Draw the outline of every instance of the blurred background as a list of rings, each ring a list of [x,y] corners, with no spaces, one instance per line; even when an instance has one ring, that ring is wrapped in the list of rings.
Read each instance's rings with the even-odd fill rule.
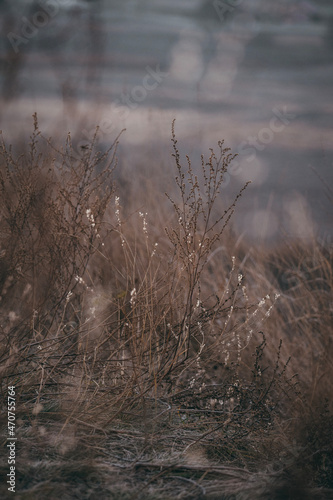
[[[176,117],[176,131],[182,153],[189,153],[194,163],[200,164],[200,154],[209,155],[209,147],[215,148],[221,139],[239,155],[227,177],[222,194],[227,200],[249,179],[253,183],[239,202],[234,225],[250,242],[271,243],[286,237],[309,239],[315,234],[327,241],[332,237],[332,216],[333,146],[332,142],[333,0],[302,1],[298,0],[118,0],[0,0],[1,43],[0,48],[0,125],[6,140],[15,143],[32,133],[32,113],[37,112],[41,130],[61,143],[70,130],[77,156],[100,126],[99,147],[106,150],[122,128],[127,128],[121,139],[120,157],[121,167],[135,181],[155,174],[163,185],[163,175],[170,177],[173,165],[170,140],[172,119]]]

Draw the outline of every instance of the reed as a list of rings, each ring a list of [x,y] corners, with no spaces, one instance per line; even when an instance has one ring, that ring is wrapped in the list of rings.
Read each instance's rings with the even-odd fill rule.
[[[147,193],[130,186],[131,200],[114,182],[119,137],[103,154],[97,150],[97,132],[80,157],[74,153],[70,134],[60,149],[40,133],[36,115],[30,145],[18,154],[2,139],[0,147],[0,221],[1,391],[5,402],[9,384],[17,387],[17,498],[52,498],[176,499],[329,498],[333,486],[332,407],[329,399],[332,389],[332,341],[330,333],[332,306],[332,251],[328,245],[290,242],[272,251],[264,248],[250,249],[232,232],[231,217],[247,183],[232,202],[221,208],[221,184],[235,157],[222,141],[197,168],[188,156],[181,159],[173,123],[172,136],[175,183],[165,197],[151,182]],[[7,498],[7,486],[3,481],[3,498]],[[7,463],[0,468],[6,478]]]

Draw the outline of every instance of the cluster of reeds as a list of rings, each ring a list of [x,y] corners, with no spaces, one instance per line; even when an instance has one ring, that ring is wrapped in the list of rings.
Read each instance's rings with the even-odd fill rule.
[[[17,392],[18,480],[17,491],[21,498],[98,498],[269,498],[287,498],[272,492],[291,491],[291,476],[299,477],[304,466],[309,472],[302,494],[317,494],[332,487],[333,446],[327,445],[331,420],[330,405],[324,402],[331,384],[330,294],[332,290],[332,255],[329,249],[317,244],[312,247],[293,246],[277,252],[251,251],[235,238],[228,225],[235,207],[247,184],[227,207],[220,208],[220,190],[225,175],[235,156],[220,142],[217,156],[212,149],[207,161],[203,156],[197,170],[187,156],[184,169],[172,123],[173,156],[176,164],[176,191],[166,194],[173,213],[163,227],[156,227],[157,215],[144,206],[129,214],[125,199],[119,197],[113,178],[118,139],[102,154],[97,149],[97,134],[80,156],[74,154],[70,134],[61,148],[42,136],[35,117],[29,150],[18,154],[2,140],[0,147],[0,205],[1,389],[5,401],[7,386],[14,385]],[[300,414],[304,432],[298,436]],[[322,433],[313,424],[320,420]],[[248,488],[243,497],[236,496]]]

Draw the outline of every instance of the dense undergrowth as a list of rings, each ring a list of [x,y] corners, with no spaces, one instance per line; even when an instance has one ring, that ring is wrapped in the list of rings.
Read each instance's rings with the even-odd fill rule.
[[[118,140],[105,152],[98,152],[96,135],[80,157],[74,154],[70,135],[61,150],[41,135],[36,119],[29,149],[17,155],[2,141],[0,148],[0,244],[1,372],[3,447],[6,456],[8,386],[16,386],[17,477],[16,496],[23,499],[136,499],[283,499],[330,498],[333,489],[332,382],[332,252],[327,244],[290,242],[274,250],[250,248],[233,234],[229,221],[244,187],[234,201],[222,209],[220,189],[225,173],[235,157],[223,143],[197,169],[187,157],[183,165],[172,128],[173,155],[176,166],[175,189],[163,200],[158,191],[148,193],[135,188],[136,197],[119,194],[113,180]],[[6,483],[7,455],[1,465],[3,499],[9,497]]]

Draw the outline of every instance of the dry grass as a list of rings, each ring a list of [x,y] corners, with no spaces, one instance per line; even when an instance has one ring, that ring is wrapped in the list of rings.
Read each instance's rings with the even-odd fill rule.
[[[0,148],[0,215],[2,224],[0,258],[1,326],[1,388],[4,399],[9,385],[17,387],[17,497],[24,499],[66,498],[163,499],[264,499],[329,498],[333,490],[332,387],[332,339],[330,332],[332,305],[332,251],[327,245],[291,243],[272,252],[264,249],[250,250],[231,231],[229,221],[244,187],[234,201],[221,210],[219,190],[225,173],[235,157],[223,144],[195,169],[187,157],[183,168],[173,125],[172,136],[176,168],[175,189],[168,193],[168,208],[152,184],[151,191],[127,200],[123,191],[120,198],[113,182],[118,138],[106,153],[96,152],[97,136],[79,159],[73,152],[69,135],[62,150],[41,136],[36,119],[29,150],[17,155],[3,141]],[[5,478],[9,466],[4,462],[0,470]],[[8,497],[4,480],[3,498]]]

